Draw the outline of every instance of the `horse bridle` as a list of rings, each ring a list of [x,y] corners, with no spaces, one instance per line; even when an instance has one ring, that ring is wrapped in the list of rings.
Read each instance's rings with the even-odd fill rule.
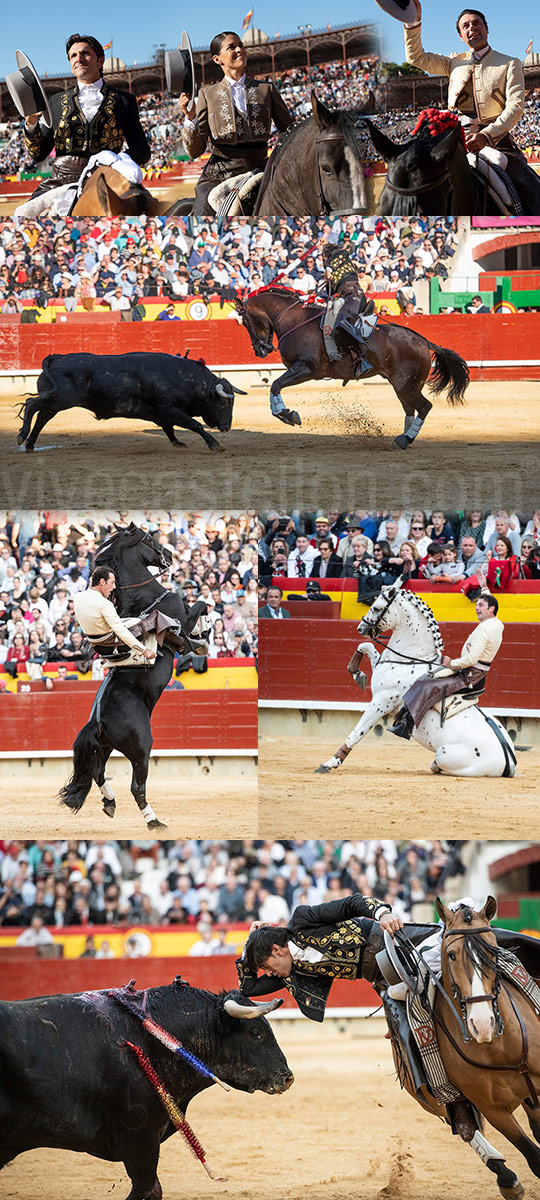
[[[402,188],[392,183],[389,179],[387,175],[385,183],[385,187],[392,192],[397,195],[405,197],[413,197],[433,191],[438,187],[448,182],[446,212],[447,213],[451,212],[452,200],[454,189],[451,179],[449,167],[447,167],[444,173],[439,176],[435,179],[425,184],[410,188]]]
[[[496,1036],[500,1036],[504,1029],[504,1023],[501,1016],[499,1005],[499,999],[501,987],[501,980],[495,965],[495,983],[491,993],[464,997],[461,992],[453,977],[450,962],[448,966],[453,996],[458,1002],[466,1020],[467,1017],[467,1005],[482,1002],[491,1002],[496,1023],[495,1030]],[[490,925],[476,928],[453,928],[444,932],[443,939],[465,935],[472,936],[493,933]],[[470,1040],[469,1036],[464,1040]]]
[[[154,539],[150,533],[144,531],[143,535],[136,544],[146,544],[159,551],[159,564],[162,569],[156,574],[147,579],[135,584],[127,585],[118,585],[118,590],[129,590],[147,585],[152,579],[156,580],[169,573],[173,562],[167,564],[164,548],[159,545]]]
[[[369,631],[367,635],[374,644],[380,646],[385,650],[389,649],[388,643],[381,637],[376,637],[376,632],[381,621],[388,611],[397,596],[393,595],[387,602],[385,606],[378,615],[374,623],[368,623],[368,627]],[[440,665],[436,658],[432,660],[427,660],[414,656],[408,655],[404,652],[393,647],[390,653],[395,654],[407,662],[430,666]],[[366,617],[364,617],[361,623],[366,622]]]

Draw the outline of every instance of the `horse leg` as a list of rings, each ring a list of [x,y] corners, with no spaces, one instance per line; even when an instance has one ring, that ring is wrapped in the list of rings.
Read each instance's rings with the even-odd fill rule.
[[[527,1136],[511,1112],[506,1109],[496,1107],[486,1108],[483,1104],[482,1112],[491,1125],[495,1128],[517,1148],[526,1160],[533,1174],[540,1178],[540,1150]]]
[[[401,701],[400,693],[391,693],[383,697],[379,697],[370,703],[357,724],[349,734],[341,747],[337,750],[335,754],[317,767],[313,773],[328,773],[333,769],[337,769],[348,755],[353,747],[363,738],[382,716],[388,715],[397,709]]]
[[[137,732],[136,736],[138,744],[135,748],[130,738],[129,752],[122,750],[132,763],[132,773],[131,790],[138,807],[144,817],[149,830],[166,829],[166,825],[159,820],[146,798],[146,787],[148,772],[148,767],[153,741],[149,724],[146,733]]]
[[[287,408],[281,395],[281,389],[298,384],[312,378],[312,371],[306,363],[298,360],[272,383],[270,391],[270,406],[272,415],[288,425],[301,425],[301,420],[298,412]]]
[[[540,1143],[540,1109],[536,1108],[533,1108],[530,1099],[525,1099],[523,1107],[524,1107],[531,1130],[536,1141]]]
[[[38,411],[37,417],[30,435],[26,438],[25,448],[26,452],[33,451],[37,438],[44,427],[56,414],[58,410],[48,409]]]
[[[507,1200],[521,1200],[525,1193],[517,1175],[507,1166],[503,1155],[489,1143],[478,1129],[469,1144],[487,1168],[496,1175],[500,1193]]]
[[[105,768],[113,747],[103,747],[100,761],[94,773],[94,779],[102,794],[103,798],[103,813],[112,819],[116,811],[116,803],[114,790],[110,781],[105,776]]]
[[[404,433],[395,438],[394,445],[402,449],[407,449],[415,439],[423,426],[425,419],[433,407],[431,402],[423,396],[419,388],[411,388],[410,384],[401,388],[394,384],[394,389],[401,403],[405,413],[404,426]]]

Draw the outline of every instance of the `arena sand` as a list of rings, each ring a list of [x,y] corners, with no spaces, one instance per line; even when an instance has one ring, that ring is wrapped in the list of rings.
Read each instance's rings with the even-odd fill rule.
[[[404,828],[421,831],[423,839],[445,837],[455,839],[529,839],[537,824],[540,754],[537,748],[517,755],[518,774],[512,779],[462,778],[433,775],[428,768],[432,755],[416,743],[399,743],[388,734],[379,742],[371,739],[354,748],[342,767],[328,775],[314,775],[315,768],[334,753],[340,742],[336,737],[259,738],[259,827],[266,837],[318,837],[323,829],[325,837],[400,838]],[[344,726],[343,741],[352,726]]]
[[[228,1176],[228,1183],[210,1183],[201,1165],[194,1160],[178,1133],[162,1147],[158,1170],[165,1200],[200,1200],[201,1196],[240,1200],[394,1200],[484,1200],[498,1197],[496,1182],[471,1149],[399,1089],[382,1020],[315,1026],[306,1020],[272,1024],[297,1080],[284,1096],[226,1094],[216,1087],[196,1098],[187,1114],[215,1173]],[[22,1156],[1,1172],[3,1200],[57,1200],[59,1192],[65,1197],[84,1196],[86,1200],[103,1200],[104,1196],[126,1197],[130,1187],[122,1164],[106,1163],[78,1154],[38,1149]],[[517,1150],[488,1126],[485,1134],[507,1157],[508,1164],[518,1173],[531,1199],[538,1194],[538,1182]]]
[[[146,824],[129,790],[129,782],[118,769],[120,765],[115,759],[108,772],[114,783],[117,807],[115,816],[112,820],[103,814],[101,792],[93,786],[82,810],[75,815],[58,801],[57,791],[69,776],[70,765],[67,760],[59,767],[55,784],[38,780],[30,785],[18,782],[15,788],[5,781],[0,783],[1,834],[3,838],[43,838],[140,839],[148,836]],[[230,837],[232,831],[236,837],[254,837],[257,831],[257,780],[231,777],[201,779],[190,777],[183,779],[180,766],[177,781],[154,781],[147,789],[148,799],[159,819],[167,824],[167,828],[152,833],[152,837],[197,839],[202,838],[218,839]]]
[[[302,428],[287,427],[269,415],[268,386],[252,386],[247,396],[236,396],[233,427],[229,434],[217,434],[222,453],[211,453],[197,434],[179,431],[188,448],[172,448],[162,431],[137,421],[98,422],[81,408],[56,416],[42,432],[35,451],[29,455],[17,448],[17,400],[12,396],[0,398],[0,503],[11,508],[39,507],[116,508],[121,479],[123,508],[275,508],[277,504],[307,508],[327,507],[437,505],[451,509],[481,502],[483,507],[534,507],[538,502],[537,483],[540,472],[540,453],[532,431],[540,429],[540,385],[536,382],[471,383],[465,406],[453,410],[439,397],[416,443],[405,452],[393,449],[393,440],[403,429],[402,408],[389,385],[374,380],[364,385],[308,384],[286,391],[286,401],[302,415]]]

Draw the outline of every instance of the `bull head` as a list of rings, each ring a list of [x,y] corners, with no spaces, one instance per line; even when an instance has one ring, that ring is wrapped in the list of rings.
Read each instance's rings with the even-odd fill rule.
[[[253,1019],[265,1016],[279,1007],[283,1004],[282,998],[276,998],[265,1002],[249,1001],[249,1004],[242,1004],[230,997],[224,1000],[224,1009],[230,1016],[241,1019]]]

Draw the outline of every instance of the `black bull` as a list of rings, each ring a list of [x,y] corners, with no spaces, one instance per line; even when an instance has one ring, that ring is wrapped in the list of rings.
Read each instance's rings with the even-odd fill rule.
[[[82,407],[93,413],[97,419],[128,418],[149,421],[161,427],[174,446],[186,446],[175,437],[175,426],[198,433],[211,450],[219,450],[219,443],[194,417],[200,417],[207,425],[225,432],[231,429],[235,393],[245,394],[228,381],[219,379],[201,362],[174,354],[135,352],[121,355],[98,355],[87,353],[47,356],[43,361],[36,394],[28,397],[24,405],[24,418],[17,440],[28,451],[33,450],[39,433],[56,414],[74,407]]]
[[[34,1148],[47,1147],[83,1152],[113,1162],[122,1161],[133,1184],[127,1200],[160,1200],[162,1192],[157,1175],[160,1146],[176,1129],[125,1040],[139,1045],[183,1113],[193,1097],[211,1085],[210,1081],[148,1034],[134,1016],[122,1008],[104,991],[0,1003],[0,1168],[23,1152]],[[144,1011],[205,1063],[216,1076],[237,1090],[282,1093],[293,1083],[293,1076],[268,1023],[239,992],[216,995],[181,983],[128,994]],[[263,1013],[277,1006],[275,1001],[261,1005]],[[249,1012],[251,1019],[239,1019]]]

